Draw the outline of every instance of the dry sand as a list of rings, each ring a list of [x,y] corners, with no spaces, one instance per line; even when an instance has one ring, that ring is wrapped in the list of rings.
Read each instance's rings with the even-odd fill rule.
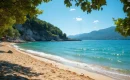
[[[33,54],[26,53],[18,50],[13,47],[11,47],[11,44],[7,42],[2,42],[4,43],[0,43],[0,80],[2,79],[6,79],[8,78],[12,79],[25,80],[29,79],[34,80],[113,80],[113,79],[106,76],[101,75],[96,73],[89,72],[81,69],[79,69],[72,67],[61,64],[54,61],[49,60],[47,59],[32,55]],[[9,50],[13,51],[13,53],[7,53],[8,51]]]

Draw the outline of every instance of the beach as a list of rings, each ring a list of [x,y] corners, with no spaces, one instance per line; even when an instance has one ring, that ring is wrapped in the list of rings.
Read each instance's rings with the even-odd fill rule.
[[[2,78],[0,78],[1,79],[5,79],[3,78],[5,77],[9,77],[7,76],[10,75],[14,77],[17,77],[23,79],[27,79],[44,80],[113,80],[112,78],[99,74],[80,69],[65,65],[62,64],[55,61],[54,61],[44,58],[34,55],[30,54],[26,52],[23,52],[11,46],[14,43],[3,42],[1,43],[0,44],[0,62],[1,68],[0,66],[1,73],[3,73],[4,74]],[[6,53],[10,50],[14,52],[12,53]]]

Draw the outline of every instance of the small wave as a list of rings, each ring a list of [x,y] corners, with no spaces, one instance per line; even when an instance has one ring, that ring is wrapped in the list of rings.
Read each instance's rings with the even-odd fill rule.
[[[123,61],[117,60],[117,62],[121,63]]]
[[[17,49],[19,49],[19,46],[15,45],[16,44],[12,44],[10,45]]]

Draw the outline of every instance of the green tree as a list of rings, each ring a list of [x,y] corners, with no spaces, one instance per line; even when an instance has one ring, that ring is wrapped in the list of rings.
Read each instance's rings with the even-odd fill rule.
[[[5,32],[4,36],[13,37],[11,38],[16,38],[20,36],[20,34],[18,30],[13,28],[14,27],[9,27]]]
[[[8,28],[5,32],[7,33],[5,35],[10,37],[14,37],[14,33],[15,35],[14,30],[11,26],[10,28]]]
[[[21,35],[20,34],[18,30],[16,29],[14,29],[14,37],[17,38]]]
[[[41,10],[37,9],[37,6],[43,2],[48,2],[51,0],[0,0],[0,35],[4,34],[5,30],[7,30],[10,26],[11,28],[14,23],[21,24],[25,22],[26,20],[26,16],[27,14],[32,17],[38,15],[36,14],[41,14],[42,12]]]

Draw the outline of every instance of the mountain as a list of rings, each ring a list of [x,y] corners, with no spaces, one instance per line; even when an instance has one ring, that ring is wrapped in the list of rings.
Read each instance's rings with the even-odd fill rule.
[[[3,35],[6,40],[8,41],[12,41],[16,40],[19,41],[17,40],[26,41],[64,41],[68,40],[67,41],[71,39],[67,38],[66,34],[62,32],[59,28],[53,25],[52,24],[45,21],[43,21],[37,18],[33,18],[27,17],[27,19],[25,23],[21,24],[16,24],[12,27],[10,27],[7,31],[6,30],[4,35]]]
[[[43,21],[37,18],[33,18],[33,19],[28,18],[26,22],[23,24],[21,25],[17,24],[19,25],[15,25],[15,28],[19,31],[21,35],[20,38],[24,39],[22,40],[31,41],[53,41],[51,40],[60,41],[66,40],[69,38],[67,38],[65,33],[64,33],[57,27],[45,21]]]
[[[102,29],[97,31],[93,31],[89,33],[85,33],[81,34],[68,36],[70,38],[75,39],[88,40],[119,40],[130,39],[130,37],[124,37],[117,32],[115,31],[115,27],[108,27],[110,28]]]

